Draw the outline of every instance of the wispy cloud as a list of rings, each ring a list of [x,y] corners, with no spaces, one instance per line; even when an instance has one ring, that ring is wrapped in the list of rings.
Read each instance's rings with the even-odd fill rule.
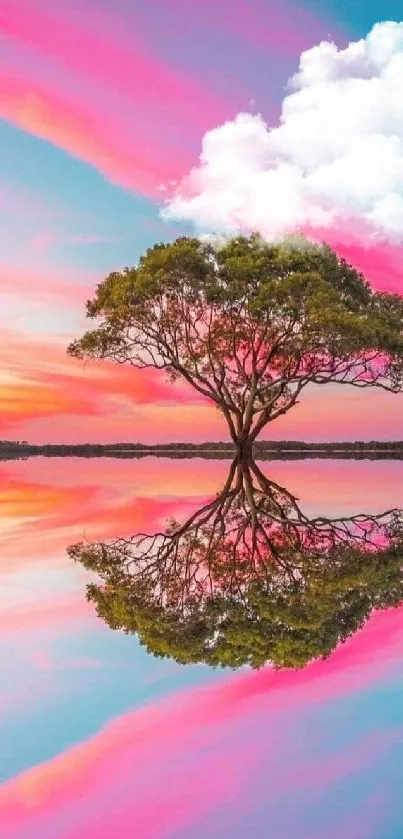
[[[0,262],[0,294],[18,297],[24,301],[28,299],[42,301],[47,304],[66,305],[80,313],[84,310],[85,301],[93,291],[95,278],[88,277],[73,269],[54,269],[50,266],[43,270],[36,268],[29,268],[9,263]],[[33,243],[33,247],[40,251],[47,248],[53,240],[52,234],[44,230]]]
[[[159,182],[179,178],[183,161],[191,160],[189,146],[198,134],[232,108],[190,75],[182,73],[146,52],[134,28],[128,41],[119,17],[97,6],[96,15],[89,7],[80,11],[57,9],[49,2],[33,1],[28,8],[22,0],[5,0],[0,17],[0,31],[3,35],[3,50],[13,71],[0,73],[0,115],[24,130],[52,143],[95,167],[109,180],[140,192],[155,195]]]
[[[172,386],[156,371],[147,371],[147,375],[142,371],[126,367],[121,367],[110,362],[94,362],[85,364],[67,356],[65,347],[59,342],[34,341],[21,334],[3,330],[0,340],[0,361],[3,383],[1,388],[0,407],[3,423],[7,425],[22,419],[71,414],[78,415],[110,415],[114,410],[133,411],[136,405],[182,402],[201,402],[186,386]]]
[[[0,339],[0,413],[3,436],[47,442],[71,442],[128,440],[150,442],[156,441],[226,439],[226,431],[220,413],[186,384],[170,384],[159,371],[142,371],[108,362],[82,362],[69,358],[66,353],[67,339],[36,339],[25,333],[3,329]],[[340,388],[309,388],[298,407],[273,425],[269,432],[272,439],[342,440],[371,439],[401,439],[400,407],[403,397],[370,389],[340,394]],[[55,288],[56,298],[64,305],[74,302],[73,293],[80,299],[82,292],[72,292],[69,284],[59,283]],[[53,299],[53,289],[46,281],[38,286],[38,294],[42,294],[44,300]],[[85,419],[85,424],[71,421],[73,417]],[[28,277],[22,273],[20,289]]]
[[[54,241],[54,237],[51,231],[43,230],[33,236],[30,240],[29,244],[31,248],[34,252],[42,253],[48,250],[49,246],[51,246]]]
[[[37,253],[47,253],[53,246],[74,244],[72,245],[92,246],[109,244],[118,242],[120,240],[116,237],[107,237],[99,234],[79,233],[74,234],[57,232],[49,230],[42,230],[30,238],[29,245],[32,250]]]
[[[4,785],[0,795],[0,811],[10,839],[34,839],[55,829],[63,818],[75,824],[75,838],[80,839],[90,833],[96,839],[103,839],[113,827],[114,836],[123,837],[135,828],[138,839],[158,839],[185,828],[190,836],[193,827],[226,808],[227,819],[240,821],[253,803],[267,807],[274,806],[280,796],[303,793],[316,799],[320,790],[328,795],[341,780],[361,778],[365,768],[395,745],[402,732],[393,727],[384,732],[367,731],[358,738],[350,735],[348,741],[326,756],[321,749],[307,758],[298,724],[308,707],[369,690],[372,684],[398,667],[402,648],[401,610],[378,614],[362,633],[324,662],[319,662],[300,672],[276,672],[266,668],[258,673],[238,674],[209,689],[182,693],[148,708],[127,714],[110,723],[94,737],[73,747],[49,762],[35,767]],[[284,765],[284,747],[290,748],[283,728],[285,711],[293,715],[291,728],[301,736],[293,739],[292,763]],[[263,720],[265,728],[264,748],[261,734]],[[263,765],[264,783],[258,780]]]
[[[9,609],[2,609],[0,619],[2,632],[6,633],[14,630],[18,632],[29,631],[62,625],[67,621],[90,620],[96,620],[92,609],[83,596],[76,594],[61,596],[53,596],[50,603],[49,600],[26,603],[20,606],[14,606]]]
[[[70,656],[57,657],[50,655],[46,650],[40,649],[35,649],[29,654],[28,659],[29,663],[39,670],[49,672],[53,672],[59,670],[87,670],[98,669],[104,665],[101,659],[86,657],[68,657]]]

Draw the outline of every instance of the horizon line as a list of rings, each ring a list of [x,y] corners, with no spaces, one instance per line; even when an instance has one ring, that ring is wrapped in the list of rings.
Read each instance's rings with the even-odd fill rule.
[[[0,448],[15,447],[27,449],[66,447],[71,448],[87,447],[111,449],[123,447],[142,449],[173,449],[188,448],[197,449],[217,447],[236,450],[236,445],[230,441],[207,441],[196,443],[188,441],[176,442],[167,442],[149,443],[124,441],[116,442],[57,442],[32,443],[28,441],[10,440],[0,440]],[[259,448],[266,447],[282,448],[286,446],[313,448],[332,447],[332,448],[343,447],[353,448],[354,446],[365,447],[375,446],[380,447],[403,447],[403,440],[389,440],[385,441],[379,440],[327,441],[285,440],[260,440],[254,441],[253,445]]]

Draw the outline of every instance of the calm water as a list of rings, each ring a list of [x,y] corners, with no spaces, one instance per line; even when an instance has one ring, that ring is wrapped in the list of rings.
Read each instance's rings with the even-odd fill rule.
[[[238,669],[214,668],[207,665],[221,627],[212,629],[202,662],[185,664],[150,654],[134,635],[112,630],[86,599],[86,586],[95,576],[67,554],[67,547],[79,542],[111,545],[141,532],[153,534],[163,530],[167,519],[189,520],[219,493],[226,481],[229,465],[226,461],[145,459],[129,461],[37,459],[0,464],[0,617],[3,642],[0,651],[0,823],[4,839],[160,839],[251,839],[258,836],[302,839],[401,839],[403,819],[403,607],[373,609],[368,621],[324,660],[318,659],[299,669],[264,667],[255,671],[243,663]],[[287,539],[278,536],[279,489],[270,490],[271,538],[284,563],[296,549],[295,534],[317,548],[322,536],[312,538],[312,521],[333,519],[343,523],[349,538],[357,540],[357,523],[345,522],[361,513],[365,529],[372,516],[403,506],[403,461],[308,461],[259,464],[271,487],[285,488],[304,523],[287,531]],[[207,597],[205,577],[200,583],[200,568],[207,568],[198,542],[198,570],[189,586],[181,577],[181,595]],[[174,625],[175,642],[182,653],[187,641]],[[209,578],[224,574],[221,566],[209,564]],[[164,584],[152,574],[152,598]],[[175,573],[185,575],[183,560],[176,555]],[[385,590],[372,596],[375,605],[384,604]],[[227,531],[233,514],[226,506],[223,517]],[[236,654],[249,646],[241,632]],[[322,587],[311,602],[321,607]],[[242,512],[236,510],[237,529],[242,527]],[[377,535],[379,550],[384,548],[386,537]],[[228,607],[220,612],[220,621],[228,619]],[[236,577],[237,592],[247,584]],[[358,593],[364,584],[361,578],[354,584]],[[238,609],[242,594],[233,594]]]

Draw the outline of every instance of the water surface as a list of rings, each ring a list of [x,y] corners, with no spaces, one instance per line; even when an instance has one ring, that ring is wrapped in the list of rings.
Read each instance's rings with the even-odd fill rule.
[[[322,839],[400,839],[403,820],[403,607],[375,610],[363,627],[323,661],[318,659],[302,669],[215,669],[203,663],[181,665],[169,658],[155,658],[132,636],[110,629],[84,597],[91,574],[68,557],[67,548],[78,541],[106,541],[164,528],[166,519],[190,516],[219,492],[229,471],[226,461],[149,459],[135,461],[62,459],[39,459],[0,463],[0,617],[3,642],[0,653],[0,778],[0,822],[5,839],[106,839],[110,837],[193,839],[247,839],[258,836]],[[264,474],[291,492],[308,517],[371,516],[393,508],[403,508],[403,461],[305,461],[261,463]]]

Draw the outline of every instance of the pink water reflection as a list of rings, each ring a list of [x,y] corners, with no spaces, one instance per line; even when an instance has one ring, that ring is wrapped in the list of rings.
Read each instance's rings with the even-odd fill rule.
[[[3,643],[14,652],[2,665],[8,686],[0,700],[6,727],[18,722],[20,739],[28,735],[24,720],[27,713],[39,716],[44,699],[62,728],[67,710],[72,737],[60,751],[50,748],[55,729],[42,724],[37,734],[39,756],[7,779],[0,794],[0,818],[8,839],[73,839],[135,836],[142,839],[246,836],[247,824],[274,823],[282,835],[303,839],[303,821],[319,810],[322,798],[333,801],[321,830],[335,839],[356,839],[357,818],[348,810],[343,820],[331,822],[332,806],[342,813],[352,789],[360,800],[362,783],[365,789],[359,822],[362,839],[388,839],[386,816],[399,817],[397,793],[403,756],[401,750],[403,719],[398,700],[402,689],[403,631],[402,608],[377,613],[364,629],[326,660],[313,663],[301,672],[264,670],[213,676],[213,684],[203,684],[203,670],[196,668],[188,686],[174,680],[168,691],[138,705],[136,688],[130,688],[125,712],[112,712],[111,695],[119,693],[128,672],[139,687],[159,678],[161,663],[153,659],[146,674],[143,661],[134,657],[136,640],[130,637],[117,671],[108,671],[103,649],[113,658],[119,637],[103,628],[84,599],[85,574],[69,562],[64,549],[82,535],[102,540],[162,526],[167,516],[187,514],[220,489],[228,470],[228,461],[182,460],[150,460],[32,460],[1,464],[0,619]],[[376,512],[403,505],[403,461],[308,461],[261,463],[264,472],[293,493],[307,514],[341,515]],[[103,722],[93,733],[91,708],[105,707]],[[381,784],[384,760],[390,763],[389,800]],[[323,736],[315,739],[310,730],[312,713]],[[296,804],[285,809],[278,803],[291,794]],[[13,659],[19,655],[26,665],[17,671]],[[71,639],[79,637],[81,648],[70,649]],[[395,803],[390,804],[390,789],[396,790]]]

